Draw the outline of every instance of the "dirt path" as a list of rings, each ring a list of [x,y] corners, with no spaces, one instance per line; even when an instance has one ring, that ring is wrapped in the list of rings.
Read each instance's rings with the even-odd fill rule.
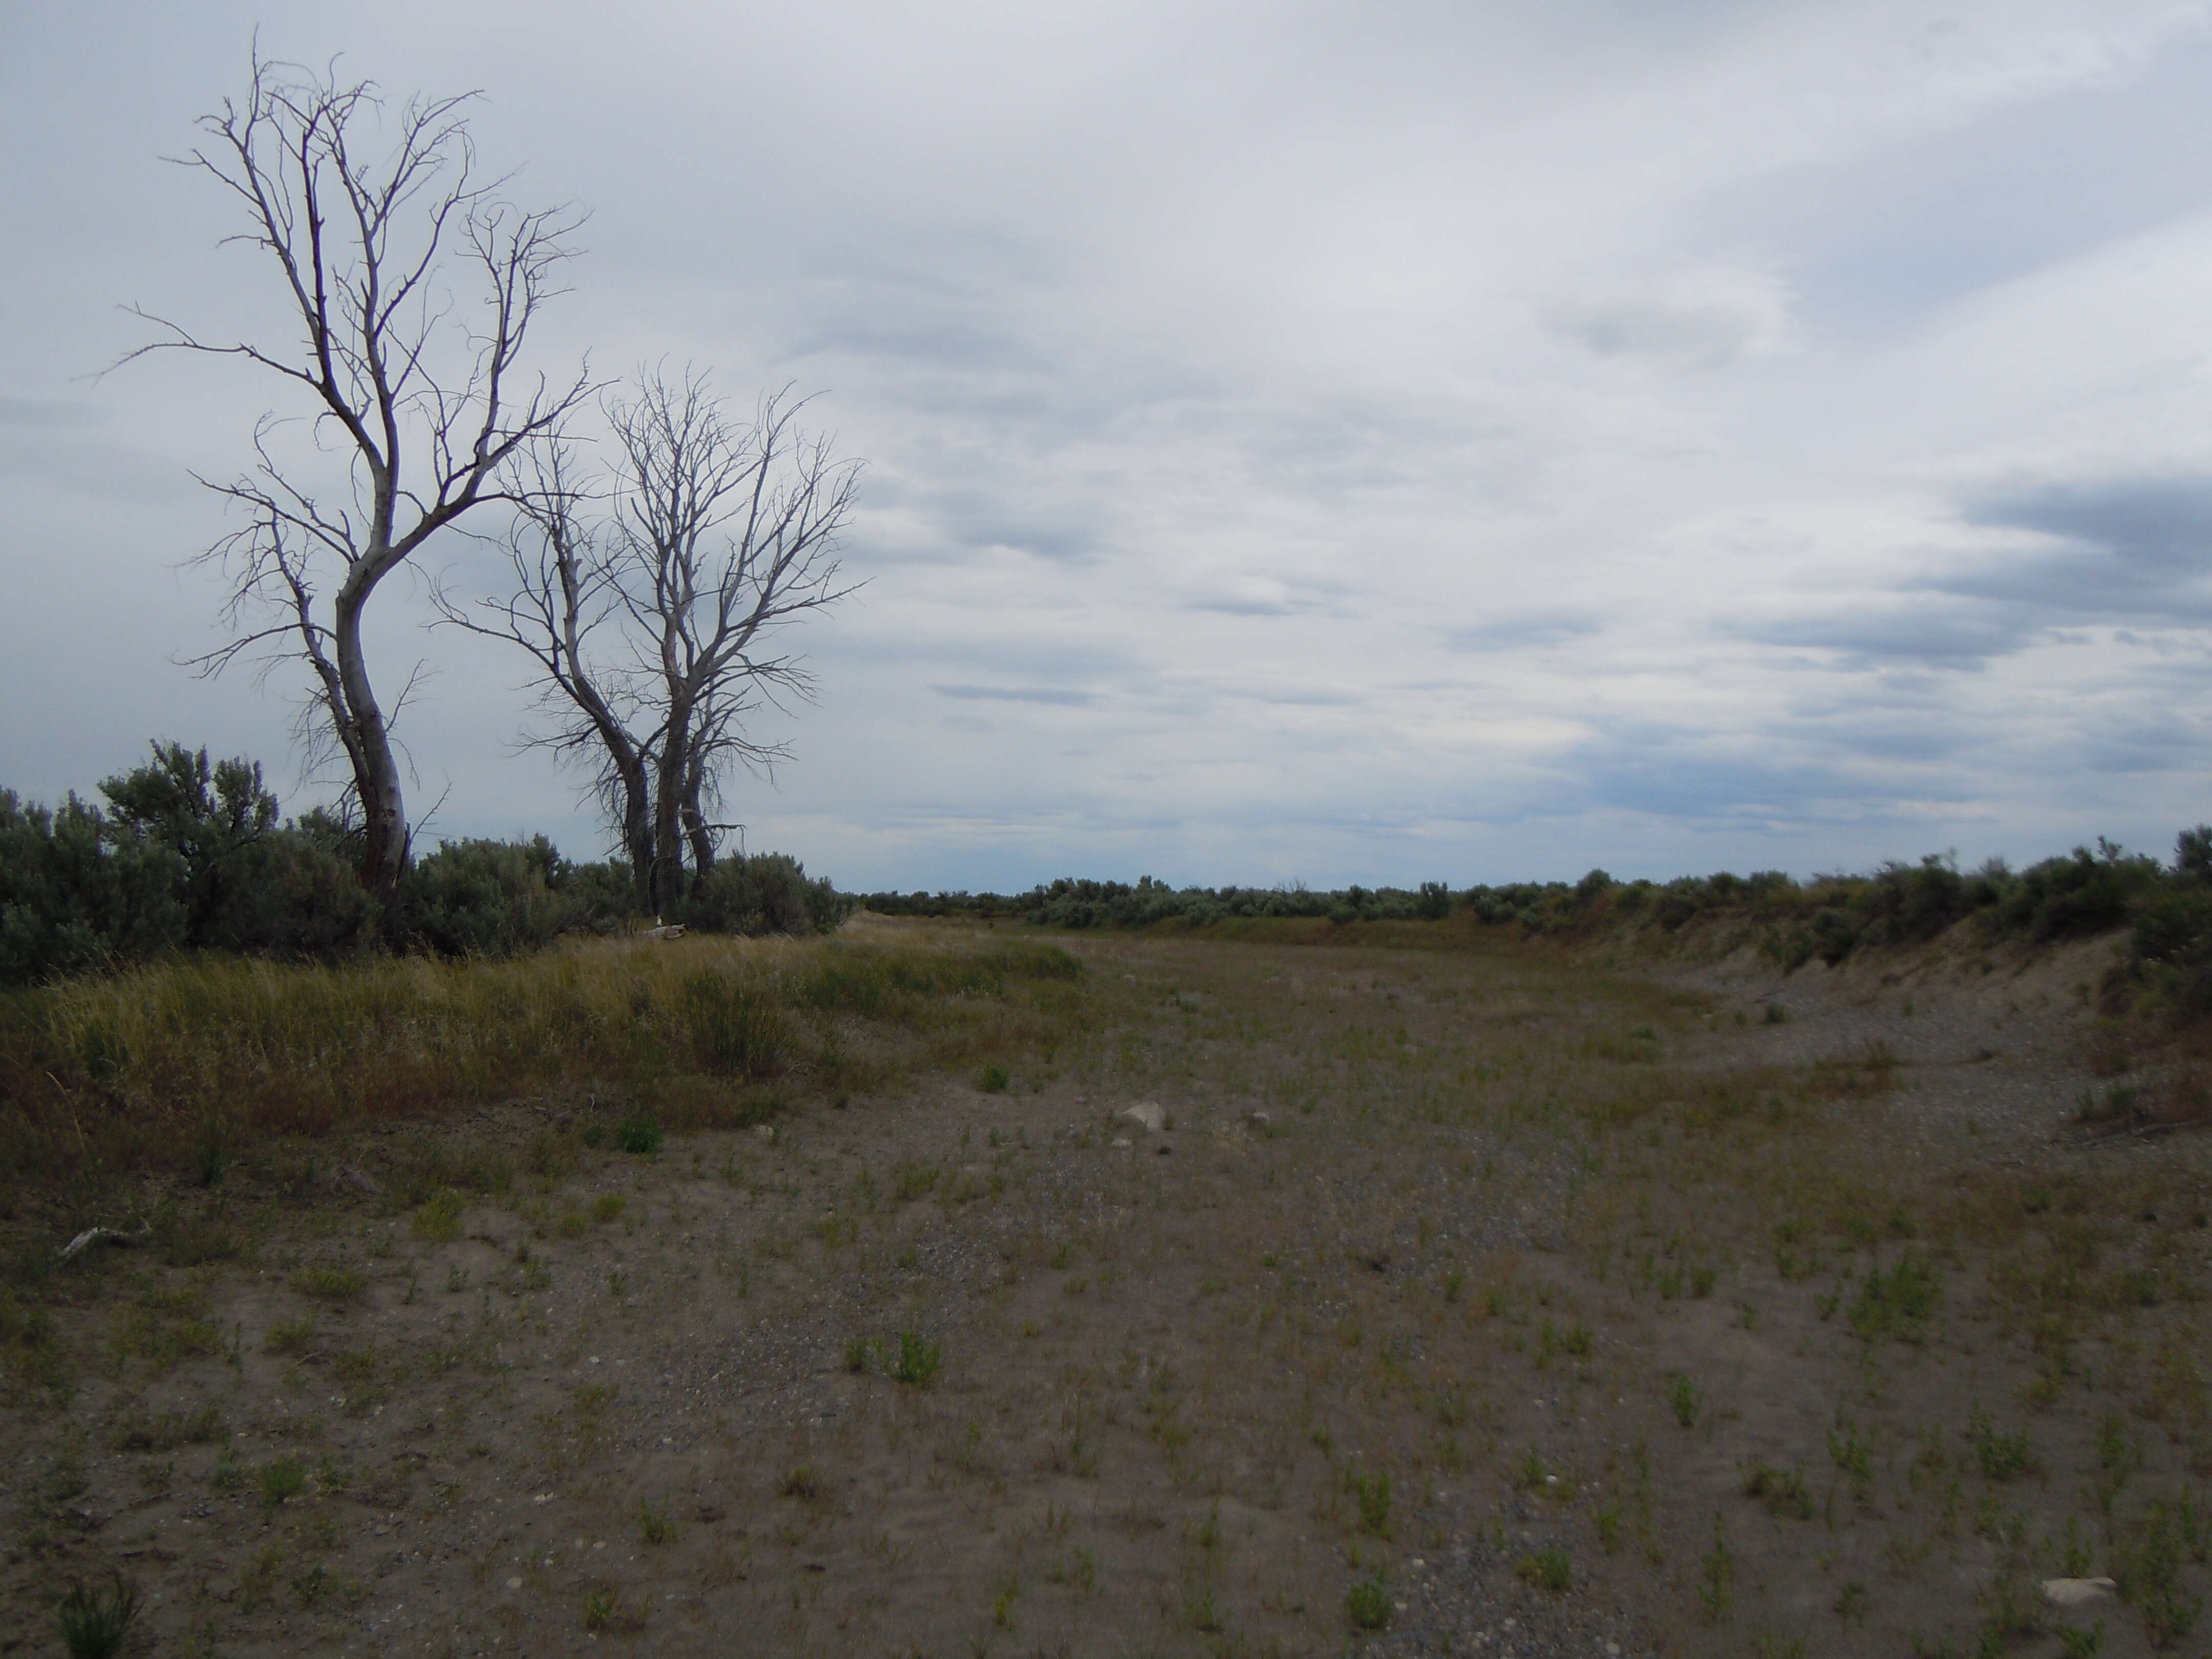
[[[617,1152],[577,1103],[523,1103],[441,1130],[480,1191],[406,1212],[364,1190],[414,1133],[276,1151],[214,1194],[190,1194],[176,1237],[234,1235],[246,1251],[94,1252],[52,1295],[68,1376],[17,1372],[7,1421],[13,1530],[0,1600],[0,1651],[58,1651],[51,1607],[66,1582],[122,1568],[149,1597],[141,1625],[160,1652],[966,1654],[1782,1654],[2140,1652],[2179,1629],[2206,1581],[2208,1169],[2201,1140],[2082,1154],[2049,1139],[2090,1078],[2072,1018],[2082,961],[1772,979],[1743,959],[1658,982],[1503,949],[1478,954],[1084,939],[1102,1036],[1079,1063],[1035,1057],[994,1093],[963,1079],[794,1110],[771,1128]],[[2039,1580],[2112,1571],[2129,1592],[2053,1626]],[[25,1353],[31,1303],[9,1301],[6,1334]]]

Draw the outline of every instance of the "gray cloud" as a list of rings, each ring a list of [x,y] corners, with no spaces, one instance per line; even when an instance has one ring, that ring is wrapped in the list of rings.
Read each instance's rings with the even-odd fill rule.
[[[2201,770],[2207,753],[2207,734],[2201,724],[2171,716],[2147,718],[2130,715],[2104,724],[2086,726],[2076,737],[2081,764],[2094,773],[2137,775],[2172,772],[2186,769]]]
[[[1288,617],[1297,613],[1303,607],[1293,604],[1286,599],[1274,599],[1255,596],[1248,598],[1225,594],[1194,599],[1185,602],[1183,608],[1189,611],[1243,617]]]
[[[1860,672],[1908,665],[1973,671],[2040,642],[2087,644],[2087,628],[2117,627],[2123,643],[2143,643],[2136,629],[2212,626],[2212,474],[2115,478],[1990,492],[1966,503],[1961,517],[1980,528],[2027,532],[2053,539],[1978,557],[1962,566],[1913,577],[1884,595],[1725,623],[1728,632],[1763,645],[1838,653],[1840,666]]]
[[[1888,333],[1922,322],[1945,304],[2199,209],[2212,190],[2212,148],[2203,143],[2205,77],[2212,66],[2212,40],[2184,40],[2124,87],[2091,82],[2060,95],[2000,110],[1967,132],[1937,131],[1723,193],[1705,210],[1714,237],[1726,244],[1756,223],[1771,238],[1778,224],[1799,229],[1790,276],[1807,307],[1822,326],[1855,333]]]
[[[0,427],[32,428],[45,431],[63,428],[82,428],[100,425],[109,419],[111,412],[93,403],[56,398],[24,398],[0,395]]]
[[[961,700],[1008,702],[1043,705],[1085,706],[1099,702],[1098,693],[1045,687],[994,687],[964,684],[933,684],[929,689],[941,696]]]
[[[2064,540],[2058,549],[2028,549],[1968,570],[1924,578],[1916,586],[1929,591],[2014,605],[2048,625],[2121,623],[2192,626],[2212,623],[2212,474],[2039,486],[1984,496],[1968,505],[1968,521],[1989,527],[2025,530]]]
[[[1839,823],[1904,820],[1923,814],[1926,802],[1966,803],[1980,787],[1978,780],[1944,763],[1956,745],[1923,738],[1893,725],[1856,715],[1819,730],[1782,724],[1729,737],[1695,730],[1639,723],[1609,731],[1573,752],[1571,763],[1579,781],[1564,792],[1553,808],[1609,809],[1708,823]]]
[[[1549,319],[1553,329],[1602,357],[1656,357],[1700,367],[1720,367],[1743,357],[1773,332],[1774,318],[1748,305],[1717,299],[1701,301],[1685,299],[1668,303],[1634,299],[1590,302],[1555,309]]]
[[[1738,636],[1766,645],[1838,653],[1843,666],[1857,671],[1883,668],[1902,662],[1949,668],[1978,669],[1991,657],[2008,655],[2022,648],[2038,632],[2037,625],[2021,608],[1946,599],[1892,599],[1875,604],[1856,604],[1809,615],[1788,616],[1757,622],[1737,622],[1729,626]]]
[[[1444,649],[1459,653],[1485,653],[1521,647],[1555,647],[1595,634],[1602,625],[1595,617],[1574,611],[1526,612],[1485,623],[1448,629],[1442,635]]]

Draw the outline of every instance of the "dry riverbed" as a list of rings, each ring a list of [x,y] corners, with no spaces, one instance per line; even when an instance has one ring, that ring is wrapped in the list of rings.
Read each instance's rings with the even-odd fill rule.
[[[1044,1655],[2107,1655],[2203,1650],[2212,1509],[2207,1139],[2075,1145],[2064,1132],[2082,1097],[2128,1082],[2087,1069],[2079,1017],[2100,956],[1930,957],[1775,976],[1747,955],[1657,978],[1501,942],[1447,951],[1154,939],[1073,939],[1097,1015],[1085,1042],[985,1073],[797,1103],[765,1125],[623,1146],[623,1103],[552,1095],[432,1124],[260,1148],[208,1187],[149,1184],[142,1206],[167,1218],[153,1246],[96,1246],[0,1304],[9,1362],[0,1652],[61,1653],[57,1599],[124,1573],[144,1597],[133,1644],[159,1653]],[[432,1156],[452,1178],[428,1203],[400,1206],[390,1169]],[[2043,1581],[2100,1577],[2117,1590],[2061,1614]],[[95,1220],[22,1208],[43,1251]],[[899,936],[961,951],[975,936],[912,927]]]

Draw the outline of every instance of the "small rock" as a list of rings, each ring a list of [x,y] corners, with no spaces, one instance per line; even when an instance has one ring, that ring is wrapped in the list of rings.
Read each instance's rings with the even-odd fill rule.
[[[1113,1139],[1110,1144],[1114,1148],[1128,1149],[1132,1144],[1128,1138],[1117,1136]]]
[[[2043,1581],[2042,1589],[2046,1599],[2057,1607],[2069,1608],[2110,1598],[2116,1595],[2116,1582],[2109,1577],[2054,1578]]]
[[[1272,1115],[1262,1109],[1255,1109],[1248,1113],[1247,1117],[1249,1122],[1255,1127],[1265,1128],[1272,1125],[1273,1121]]]
[[[773,1140],[775,1137],[775,1131],[772,1125],[764,1123],[755,1126],[754,1133],[758,1139],[764,1140]]]
[[[1164,1123],[1164,1111],[1157,1103],[1147,1101],[1138,1103],[1124,1109],[1117,1115],[1118,1121],[1139,1127],[1147,1133],[1158,1133]]]

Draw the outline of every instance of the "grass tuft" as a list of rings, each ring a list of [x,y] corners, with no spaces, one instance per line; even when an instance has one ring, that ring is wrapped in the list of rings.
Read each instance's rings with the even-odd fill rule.
[[[1395,1609],[1389,1591],[1378,1577],[1358,1582],[1350,1587],[1346,1598],[1346,1614],[1354,1628],[1364,1631],[1378,1632],[1386,1629],[1391,1622]]]
[[[634,1116],[622,1121],[615,1130],[616,1144],[621,1152],[633,1155],[650,1155],[659,1152],[663,1143],[663,1132],[658,1123],[647,1117]]]
[[[297,1287],[305,1294],[331,1301],[349,1301],[357,1297],[366,1289],[368,1280],[366,1273],[357,1269],[323,1265],[303,1269],[296,1280]]]
[[[933,1382],[941,1368],[943,1357],[941,1344],[910,1331],[900,1334],[896,1351],[885,1353],[885,1372],[896,1382],[918,1388],[925,1388]]]
[[[73,1583],[57,1608],[57,1620],[63,1642],[70,1659],[117,1659],[141,1608],[141,1596],[136,1583],[117,1571],[106,1586],[89,1589],[82,1583]]]
[[[1571,1562],[1565,1550],[1553,1547],[1523,1556],[1516,1565],[1516,1575],[1526,1583],[1555,1595],[1565,1593],[1571,1584]]]
[[[305,1462],[297,1456],[287,1455],[262,1465],[257,1474],[258,1492],[264,1511],[270,1513],[305,1491],[307,1476]]]

